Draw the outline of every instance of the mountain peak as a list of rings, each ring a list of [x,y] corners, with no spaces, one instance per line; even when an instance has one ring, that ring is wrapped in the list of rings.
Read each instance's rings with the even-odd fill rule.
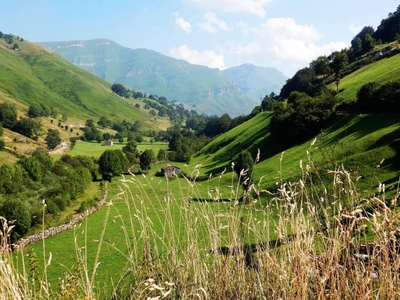
[[[211,115],[221,115],[225,113],[235,116],[250,113],[256,105],[260,103],[259,99],[269,93],[279,91],[285,82],[287,77],[280,76],[279,72],[257,67],[248,63],[222,71],[201,65],[195,65],[186,61],[166,56],[153,50],[127,48],[107,39],[96,39],[87,41],[48,42],[40,44],[54,51],[76,65],[112,83],[119,83],[135,90],[165,97],[170,101],[181,103],[200,113],[205,113]],[[253,79],[258,77],[260,78],[251,83]],[[270,79],[273,83],[271,87],[269,83]],[[265,75],[263,71],[272,75]]]

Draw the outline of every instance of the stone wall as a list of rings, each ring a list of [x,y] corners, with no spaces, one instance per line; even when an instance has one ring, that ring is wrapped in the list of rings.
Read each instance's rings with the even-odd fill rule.
[[[67,230],[75,227],[75,225],[82,221],[85,218],[91,214],[99,210],[105,203],[107,199],[108,193],[107,181],[105,187],[105,192],[102,197],[100,201],[96,203],[97,204],[86,211],[82,213],[73,219],[68,223],[55,227],[48,228],[41,233],[35,234],[25,238],[20,239],[13,244],[13,250],[18,250],[23,248],[31,244],[42,240],[48,237],[53,236]]]

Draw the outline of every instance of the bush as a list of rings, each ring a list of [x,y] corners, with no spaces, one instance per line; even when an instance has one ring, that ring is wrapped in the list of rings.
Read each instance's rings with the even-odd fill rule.
[[[68,206],[69,205],[69,201],[63,197],[62,196],[58,196],[52,201],[56,204],[60,211],[64,211]]]
[[[3,204],[0,209],[0,215],[4,217],[15,226],[11,234],[11,242],[13,242],[25,235],[29,231],[31,223],[31,216],[27,205],[20,200],[16,199],[7,199]]]
[[[79,213],[82,213],[88,210],[95,205],[95,200],[93,199],[88,199],[90,200],[86,200],[82,202],[78,210]]]

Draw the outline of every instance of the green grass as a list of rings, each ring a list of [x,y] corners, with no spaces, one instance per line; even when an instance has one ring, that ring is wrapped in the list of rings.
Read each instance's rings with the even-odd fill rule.
[[[360,186],[368,193],[381,182],[386,182],[394,185],[397,181],[399,165],[395,150],[389,144],[400,135],[400,123],[398,115],[369,115],[337,116],[316,138],[315,144],[311,146],[314,138],[288,149],[282,149],[277,142],[273,140],[269,132],[270,113],[260,113],[247,122],[216,138],[193,156],[189,166],[193,168],[197,164],[202,164],[202,174],[217,174],[223,170],[231,171],[231,163],[242,150],[249,150],[255,159],[258,148],[260,152],[260,159],[255,170],[255,182],[263,178],[263,187],[272,189],[285,173],[286,178],[299,177],[302,171],[300,167],[300,160],[305,166],[311,161],[323,172],[327,169],[333,169],[343,164],[355,175],[362,176]],[[282,152],[284,150],[284,162],[280,163]],[[377,165],[384,159],[383,163],[378,169]]]
[[[122,143],[116,142],[111,146],[103,146],[101,143],[80,141],[78,140],[73,150],[68,151],[67,154],[75,156],[76,155],[81,155],[98,158],[105,150],[110,149],[122,149],[126,143]],[[153,150],[156,156],[160,149],[168,149],[168,143],[160,142],[153,142],[155,143],[147,142],[143,142],[138,144],[138,150],[143,151],[149,149]],[[58,159],[64,154],[55,154],[51,156],[55,159]]]
[[[74,229],[46,239],[44,243],[36,243],[14,256],[16,266],[26,270],[24,278],[29,278],[33,261],[38,274],[37,283],[37,299],[51,298],[72,299],[86,296],[90,298],[110,298],[112,290],[116,299],[132,298],[137,299],[160,295],[170,289],[173,298],[189,299],[196,294],[212,299],[242,298],[247,299],[252,296],[271,298],[309,299],[328,292],[332,295],[358,299],[367,292],[377,296],[398,294],[398,287],[392,284],[397,275],[397,263],[389,263],[391,252],[389,232],[398,226],[398,212],[389,208],[378,198],[369,200],[374,209],[367,212],[373,217],[364,217],[356,187],[344,169],[339,169],[329,178],[336,184],[322,195],[339,201],[324,203],[315,179],[309,172],[304,170],[301,180],[280,182],[280,190],[267,202],[259,201],[244,205],[235,205],[235,179],[230,173],[215,177],[207,182],[192,183],[183,178],[170,180],[148,176],[126,177],[124,181],[114,180],[110,185],[110,203],[85,220]],[[354,258],[351,252],[369,239],[358,229],[366,223],[373,239],[384,249],[369,268]],[[219,202],[209,201],[212,186],[227,194],[226,201]],[[379,280],[371,281],[371,272],[377,272]],[[349,215],[353,216],[348,227],[343,225]],[[21,286],[34,286],[34,282],[27,280]],[[338,204],[342,201],[347,204],[345,209]],[[322,215],[335,217],[331,219],[322,219]],[[26,289],[26,296],[36,289]],[[155,289],[149,289],[153,280]],[[47,293],[48,282],[52,292]],[[329,278],[328,284],[324,278]]]
[[[359,69],[343,78],[340,82],[339,88],[341,91],[336,97],[339,102],[351,102],[356,100],[357,93],[360,88],[365,84],[369,82],[377,82],[382,84],[391,81],[400,79],[400,69],[397,67],[400,63],[400,56],[398,53],[397,55],[387,58],[378,61],[367,65]]]
[[[200,244],[199,248],[204,256],[214,248],[228,245],[232,243],[232,232],[224,227],[231,218],[238,220],[251,220],[264,214],[259,208],[261,204],[255,204],[251,206],[239,206],[232,210],[236,197],[235,179],[230,175],[207,182],[203,182],[193,185],[183,178],[167,181],[162,177],[139,176],[126,178],[129,182],[122,183],[116,178],[110,186],[110,197],[111,205],[105,207],[88,218],[75,230],[71,230],[47,239],[45,243],[46,258],[51,254],[53,263],[47,268],[48,279],[54,287],[58,284],[58,278],[63,278],[65,272],[69,272],[78,266],[76,255],[72,250],[76,247],[83,251],[90,273],[93,268],[100,237],[104,228],[104,242],[101,247],[99,259],[101,263],[96,272],[96,281],[101,282],[111,282],[116,283],[120,278],[122,271],[130,261],[126,256],[130,247],[134,247],[137,262],[143,260],[143,244],[148,237],[151,241],[152,248],[157,249],[157,253],[152,253],[156,257],[166,257],[169,247],[185,247],[189,227],[196,230],[195,234]],[[218,223],[213,225],[221,228],[220,231],[222,244],[213,242],[209,237],[208,226],[209,222]],[[41,242],[28,247],[33,249],[39,258],[44,254]],[[248,233],[245,240],[249,243],[261,243],[252,233]],[[150,226],[153,236],[143,236],[145,226]],[[129,185],[130,189],[116,197],[125,184]],[[110,284],[103,293],[110,294]],[[219,202],[213,200],[219,197],[225,201]],[[220,184],[219,188],[217,193],[215,184]],[[259,224],[259,231],[265,225]],[[270,237],[275,237],[272,231]],[[31,250],[25,249],[25,254]],[[168,236],[169,240],[164,239]]]
[[[0,75],[3,79],[0,83],[0,101],[16,101],[20,103],[18,108],[27,111],[29,105],[35,103],[43,103],[47,106],[57,108],[60,114],[65,114],[76,122],[84,123],[88,119],[98,120],[102,116],[106,116],[112,121],[132,120],[141,122],[143,130],[157,130],[168,127],[170,123],[166,118],[156,118],[147,111],[135,108],[133,102],[119,97],[111,92],[111,85],[97,77],[75,66],[62,58],[39,46],[25,41],[20,43],[20,51],[12,51],[2,38],[0,44]]]

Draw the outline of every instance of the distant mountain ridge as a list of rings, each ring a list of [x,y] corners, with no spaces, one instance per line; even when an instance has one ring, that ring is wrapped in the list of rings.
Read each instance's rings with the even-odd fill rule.
[[[281,72],[273,68],[264,68],[246,64],[221,71],[203,66],[191,64],[185,61],[169,57],[152,50],[126,48],[108,39],[96,39],[85,41],[43,42],[38,44],[47,47],[77,66],[94,74],[111,83],[120,83],[130,88],[159,96],[165,96],[169,101],[181,103],[188,108],[211,115],[221,115],[225,113],[235,116],[248,114],[255,106],[260,104],[260,99],[272,92],[278,93],[287,79]]]

